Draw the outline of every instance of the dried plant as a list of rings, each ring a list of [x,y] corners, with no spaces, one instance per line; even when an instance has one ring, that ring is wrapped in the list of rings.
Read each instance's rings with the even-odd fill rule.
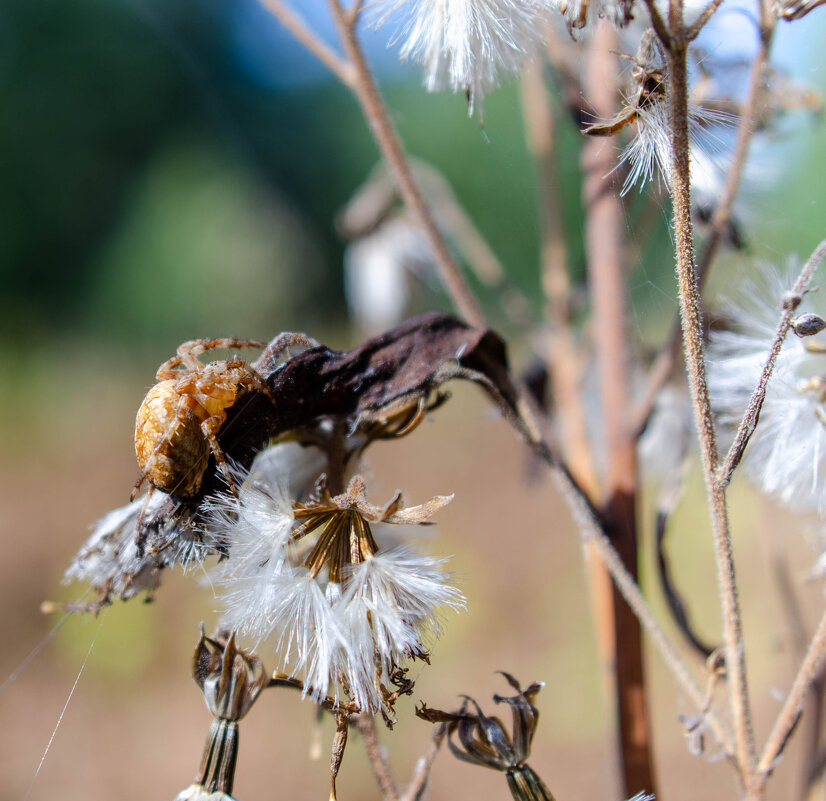
[[[691,7],[683,1],[559,2],[548,0],[395,0],[373,4],[328,0],[339,49],[325,42],[285,0],[261,1],[354,94],[387,168],[372,178],[338,219],[343,234],[394,254],[383,262],[403,271],[411,252],[441,281],[461,319],[435,312],[410,319],[345,352],[332,351],[304,334],[281,334],[268,345],[244,340],[195,340],[160,368],[138,416],[136,446],[147,495],[105,516],[66,572],[66,579],[92,583],[94,599],[65,608],[96,613],[115,600],[156,591],[167,567],[209,564],[227,632],[199,641],[194,673],[215,719],[199,780],[178,798],[230,797],[239,721],[264,687],[291,687],[335,717],[331,797],[352,724],[359,728],[384,799],[420,799],[442,741],[462,760],[504,772],[514,798],[552,799],[550,789],[526,763],[536,728],[538,683],[525,689],[504,673],[517,695],[501,699],[514,713],[511,733],[469,698],[456,713],[421,706],[417,714],[436,724],[430,750],[401,794],[376,736],[374,715],[393,727],[397,698],[415,692],[406,664],[428,658],[449,611],[461,612],[465,599],[443,568],[445,559],[420,554],[402,542],[398,524],[426,525],[452,495],[405,507],[400,492],[382,507],[370,503],[359,461],[373,442],[405,436],[447,399],[445,383],[459,379],[477,384],[546,469],[579,526],[600,602],[594,613],[613,689],[622,796],[648,799],[657,789],[642,653],[644,631],[694,708],[681,718],[695,753],[710,739],[735,774],[741,799],[760,800],[800,716],[805,695],[816,681],[826,645],[826,615],[800,655],[799,670],[762,749],[755,738],[727,488],[741,460],[763,490],[822,518],[826,381],[818,335],[826,324],[806,303],[826,242],[820,243],[793,282],[774,282],[752,292],[751,307],[731,311],[735,329],[711,333],[712,368],[707,372],[706,279],[722,247],[739,239],[735,205],[752,144],[788,106],[782,82],[770,68],[771,45],[779,20],[799,20],[822,3],[754,2],[759,45],[750,56],[751,81],[745,91],[731,94],[725,68],[705,60],[707,27],[722,10],[722,0]],[[400,56],[421,63],[426,89],[465,93],[471,116],[501,81],[522,74],[527,141],[541,186],[543,320],[531,324],[524,299],[508,287],[507,274],[443,180],[405,154],[361,47],[359,25],[399,25]],[[662,458],[658,520],[659,562],[671,611],[690,649],[657,617],[637,583],[640,499],[638,447],[643,432],[675,431],[660,415],[676,413],[679,432],[693,430],[705,483],[721,609],[720,648],[713,649],[699,640],[670,577],[663,544],[671,513],[679,502],[687,452],[683,435],[644,445]],[[652,361],[636,352],[627,325],[628,263],[634,255],[622,223],[628,189],[639,182],[641,191],[670,197],[680,318]],[[554,116],[545,74],[552,74],[566,110],[581,126],[589,325],[576,316],[554,164]],[[552,392],[542,404],[509,366],[504,342],[492,332],[449,239],[488,287],[494,287],[544,361]],[[203,363],[197,356],[216,346],[264,348],[260,359]],[[599,407],[602,453],[594,451],[585,405]],[[368,306],[382,300],[356,303],[365,327],[376,324]],[[255,649],[277,668],[273,673],[235,641]],[[393,297],[392,316],[402,314],[404,297]],[[730,434],[732,446],[723,454],[717,443]],[[586,372],[594,372],[598,390],[589,389]],[[398,296],[403,281],[387,281]]]

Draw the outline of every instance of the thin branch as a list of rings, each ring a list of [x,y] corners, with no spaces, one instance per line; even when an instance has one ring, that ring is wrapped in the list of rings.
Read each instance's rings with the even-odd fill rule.
[[[805,659],[809,638],[807,634],[801,602],[790,574],[784,532],[771,527],[767,544],[769,561],[775,581],[779,603],[784,619],[783,631],[787,636],[791,658],[796,667]],[[822,663],[816,677],[810,686],[804,706],[800,732],[796,735],[800,748],[799,790],[794,796],[801,801],[813,798],[812,792],[813,786],[820,778],[819,758],[826,687],[826,675]]]
[[[559,463],[545,443],[533,441],[533,450],[548,466],[551,478],[567,503],[586,543],[593,543],[595,550],[609,571],[617,588],[634,613],[673,676],[699,710],[703,710],[707,703],[705,691],[696,683],[689,669],[671,640],[661,627],[642,594],[639,587],[603,530],[595,512],[587,498],[564,467]],[[734,757],[734,739],[713,712],[708,712],[704,720],[728,756]]]
[[[686,37],[689,41],[693,41],[699,34],[703,28],[722,3],[724,0],[711,0],[703,10],[699,16],[686,32]]]
[[[355,26],[364,4],[364,0],[353,0],[352,4],[348,12],[349,21],[351,26]]]
[[[385,751],[378,737],[374,716],[363,713],[351,719],[354,723],[361,736],[371,766],[380,788],[384,801],[399,801],[399,794],[394,776]]]
[[[672,35],[666,25],[654,0],[645,0],[645,4],[648,11],[652,26],[665,50],[669,50],[671,46]]]
[[[785,746],[801,714],[804,698],[812,682],[817,678],[819,667],[826,652],[826,612],[824,612],[811,643],[776,722],[767,740],[756,769],[755,784],[758,790],[764,786]]]
[[[759,381],[753,392],[747,408],[726,458],[717,475],[717,482],[721,488],[727,486],[733,473],[740,461],[751,436],[756,428],[766,393],[767,386],[793,318],[815,270],[826,255],[826,240],[822,240],[802,269],[792,288],[784,300],[782,313]]]
[[[345,86],[352,87],[354,76],[352,67],[314,33],[299,16],[281,0],[259,0],[279,21],[291,34],[324,64],[328,67]]]
[[[672,40],[672,48],[667,50],[669,119],[673,153],[672,168],[672,190],[676,252],[676,263],[684,345],[689,381],[701,451],[703,470],[710,507],[718,580],[722,604],[724,641],[730,700],[736,735],[736,757],[742,780],[747,783],[755,758],[755,750],[745,664],[745,652],[725,492],[716,482],[718,459],[714,424],[705,373],[700,295],[693,250],[690,197],[687,72],[687,45]],[[669,15],[673,25],[681,24],[682,4],[679,0],[672,0]]]
[[[417,763],[412,777],[400,801],[421,801],[427,788],[433,765],[448,731],[448,725],[444,723],[439,723],[435,725],[427,752]]]
[[[398,184],[399,192],[425,233],[432,249],[438,272],[459,313],[472,325],[483,327],[485,320],[477,301],[437,227],[430,211],[414,181],[404,149],[391,122],[372,74],[366,62],[353,26],[339,0],[328,0],[331,11],[343,49],[354,71],[353,81],[349,85],[356,96],[376,142]]]

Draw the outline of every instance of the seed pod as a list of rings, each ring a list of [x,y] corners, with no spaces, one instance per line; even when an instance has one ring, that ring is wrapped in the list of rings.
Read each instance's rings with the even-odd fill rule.
[[[806,337],[814,335],[826,328],[826,321],[818,315],[811,313],[805,313],[791,321],[791,326],[793,330],[798,337]]]

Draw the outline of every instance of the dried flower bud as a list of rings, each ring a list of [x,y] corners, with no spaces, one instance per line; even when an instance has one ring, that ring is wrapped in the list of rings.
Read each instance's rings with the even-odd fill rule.
[[[233,721],[239,721],[249,710],[268,680],[263,664],[257,656],[237,649],[233,633],[227,640],[206,638],[202,627],[201,636],[193,657],[193,677],[202,690],[208,708],[215,717]]]
[[[790,324],[795,334],[799,337],[806,337],[814,335],[826,328],[826,322],[823,318],[816,314],[810,313],[805,313],[792,320]]]
[[[513,697],[492,696],[496,703],[505,702],[511,707],[513,722],[511,736],[507,733],[498,718],[485,716],[478,704],[468,697],[458,713],[450,713],[428,708],[424,703],[415,711],[419,717],[433,723],[448,723],[448,747],[461,760],[505,772],[511,794],[515,801],[554,801],[553,795],[540,778],[526,763],[538,720],[538,712],[532,703],[534,697],[545,684],[533,683],[523,692],[517,680],[508,673],[501,673],[517,692]],[[467,711],[468,703],[476,709],[476,715]],[[459,742],[454,742],[454,734]]]
[[[202,625],[200,638],[193,657],[193,677],[203,692],[207,705],[214,717],[207,737],[197,781],[178,795],[175,801],[234,801],[231,795],[238,752],[238,721],[247,713],[269,679],[262,662],[257,656],[237,649],[233,633],[228,639],[220,635],[214,639],[206,637]]]

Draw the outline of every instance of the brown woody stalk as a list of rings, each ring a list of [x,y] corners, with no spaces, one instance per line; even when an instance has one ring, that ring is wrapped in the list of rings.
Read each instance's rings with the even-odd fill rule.
[[[629,416],[629,349],[626,326],[627,291],[624,264],[624,215],[614,170],[617,154],[612,142],[589,136],[583,144],[582,157],[584,176],[585,236],[589,282],[593,307],[593,331],[599,382],[600,411],[607,462],[606,481],[600,511],[606,531],[632,577],[637,578],[636,465],[636,444],[626,424]],[[624,795],[629,796],[643,788],[656,793],[650,726],[647,713],[641,630],[637,619],[615,590],[608,613],[613,636],[618,735]],[[610,118],[616,110],[619,92],[615,52],[618,48],[618,37],[613,28],[603,22],[593,34],[587,55],[584,91],[599,118]]]

